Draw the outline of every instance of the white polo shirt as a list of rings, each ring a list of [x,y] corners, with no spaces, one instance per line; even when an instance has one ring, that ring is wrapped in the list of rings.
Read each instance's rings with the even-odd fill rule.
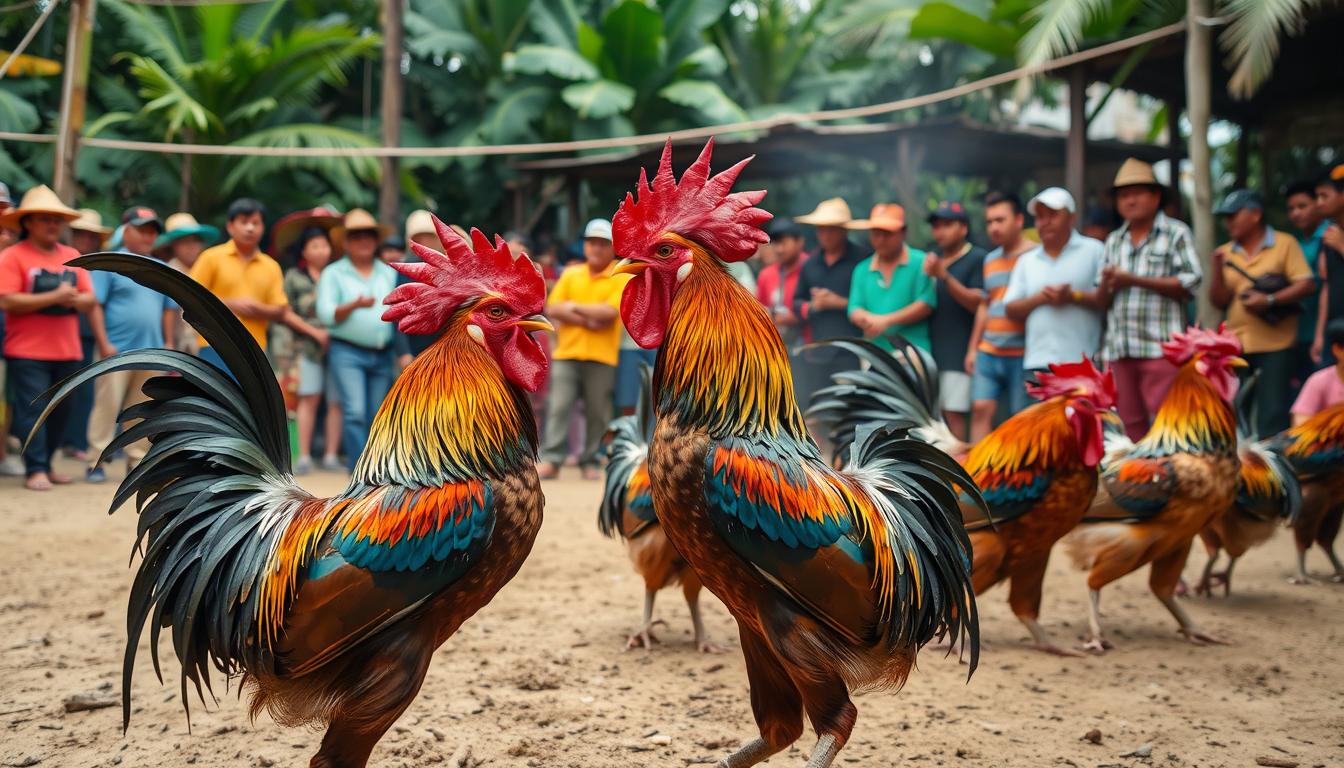
[[[1041,305],[1026,318],[1024,369],[1046,368],[1051,363],[1075,362],[1098,353],[1102,327],[1102,315],[1095,310],[1071,303],[1061,306]],[[1091,291],[1098,283],[1104,252],[1104,243],[1073,231],[1067,244],[1057,257],[1050,257],[1040,245],[1021,255],[1014,266],[1003,301],[1007,303],[1023,300],[1035,295],[1048,286],[1066,284],[1078,291]]]

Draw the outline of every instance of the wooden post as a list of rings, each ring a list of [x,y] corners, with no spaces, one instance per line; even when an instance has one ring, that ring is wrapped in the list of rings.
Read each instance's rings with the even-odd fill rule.
[[[58,197],[68,204],[75,204],[78,196],[75,175],[76,163],[84,121],[92,35],[97,0],[72,0],[66,49],[65,70],[63,81],[53,173],[53,188]]]
[[[1184,201],[1180,183],[1181,179],[1181,162],[1185,154],[1180,129],[1180,121],[1181,105],[1175,101],[1167,102],[1167,124],[1170,173],[1170,187],[1171,202],[1177,218],[1183,218]]]
[[[383,0],[383,29],[384,41],[383,54],[381,108],[382,142],[384,146],[392,147],[399,146],[403,98],[401,67],[404,46],[403,5],[404,0]],[[386,225],[396,226],[400,218],[399,206],[400,192],[399,163],[396,157],[383,157],[381,161],[381,184],[379,202],[379,221]]]
[[[1068,90],[1070,121],[1066,142],[1065,175],[1065,185],[1075,199],[1080,213],[1087,209],[1086,180],[1086,135],[1087,131],[1086,102],[1087,73],[1082,66],[1074,66],[1068,70]]]
[[[1205,23],[1211,15],[1213,0],[1189,0],[1187,12],[1186,51],[1185,62],[1187,113],[1191,126],[1189,153],[1193,183],[1193,194],[1190,217],[1196,248],[1206,274],[1210,269],[1209,258],[1214,246],[1215,232],[1212,205],[1211,160],[1208,139],[1211,105],[1212,31]],[[1214,326],[1222,314],[1209,302],[1208,293],[1205,289],[1198,294],[1199,317],[1206,327]]]

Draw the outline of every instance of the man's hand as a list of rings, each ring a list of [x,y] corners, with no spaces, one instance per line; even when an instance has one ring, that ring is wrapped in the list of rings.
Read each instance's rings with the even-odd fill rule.
[[[1114,266],[1108,266],[1103,269],[1102,276],[1102,284],[1105,289],[1111,292],[1134,286],[1133,274]]]
[[[1068,302],[1070,298],[1070,292],[1067,284],[1047,286],[1041,290],[1039,295],[1044,303],[1054,306],[1061,306]]]
[[[253,299],[245,298],[236,298],[223,301],[225,305],[237,316],[250,319],[263,317],[264,313],[260,304]]]
[[[360,297],[353,302],[356,308],[366,308],[374,306],[375,300],[372,296],[367,295]]]
[[[1222,269],[1229,254],[1227,246],[1219,246],[1210,254],[1210,262],[1213,267],[1220,270]]]
[[[867,336],[875,335],[874,323],[875,317],[871,312],[861,309],[855,309],[850,312],[850,320]]]
[[[100,359],[105,359],[114,356],[119,350],[109,342],[105,341],[99,341],[97,345]]]
[[[411,354],[407,353],[400,356],[397,361],[398,366],[398,370],[404,370],[413,362],[414,358]]]
[[[1323,362],[1324,339],[1319,335],[1316,335],[1310,348],[1310,356],[1313,362],[1319,365]]]
[[[328,351],[330,340],[330,335],[328,331],[322,328],[315,327],[311,336],[312,339],[318,343],[324,352]]]
[[[941,258],[927,253],[923,263],[923,270],[926,275],[937,280],[941,280],[946,278],[948,273],[946,265]]]
[[[963,365],[965,373],[972,376],[975,372],[977,356],[977,350],[970,348],[965,357]]]
[[[813,309],[831,310],[843,308],[846,303],[845,299],[827,288],[817,287],[811,290],[812,302]]]
[[[1337,224],[1330,224],[1323,234],[1323,243],[1328,247],[1338,252],[1344,253],[1344,229]]]
[[[795,325],[799,322],[795,315],[786,307],[775,307],[772,313],[772,317],[776,325],[782,327],[790,327]]]
[[[62,283],[51,293],[54,304],[66,307],[73,307],[80,294],[79,290],[74,286],[67,283]]]
[[[1260,315],[1270,307],[1269,295],[1253,289],[1242,293],[1240,297],[1244,308],[1248,311],[1256,315]]]

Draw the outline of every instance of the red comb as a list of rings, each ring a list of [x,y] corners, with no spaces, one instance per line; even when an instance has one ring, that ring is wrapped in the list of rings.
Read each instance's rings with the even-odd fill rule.
[[[398,287],[385,298],[384,320],[397,322],[404,333],[429,334],[441,331],[452,313],[469,300],[488,294],[501,296],[523,313],[540,313],[545,301],[545,284],[540,272],[526,254],[514,257],[504,240],[497,235],[494,244],[477,228],[471,230],[470,244],[438,218],[432,217],[438,237],[444,248],[443,253],[417,243],[411,243],[411,248],[422,261],[393,263],[393,267],[414,281]]]
[[[671,164],[672,142],[668,140],[662,154],[658,171],[651,186],[642,167],[635,197],[628,192],[613,220],[613,243],[618,256],[635,256],[649,249],[655,239],[666,233],[674,233],[695,242],[726,262],[742,261],[754,255],[759,245],[768,242],[769,237],[759,226],[772,218],[771,214],[755,206],[766,195],[764,190],[728,193],[740,173],[753,158],[749,157],[714,176],[710,176],[710,162],[713,146],[712,137],[705,145],[698,158],[683,174],[679,183],[674,176]]]
[[[1162,347],[1165,359],[1179,367],[1200,353],[1209,358],[1221,359],[1241,355],[1242,346],[1237,336],[1225,330],[1225,323],[1221,323],[1216,331],[1193,325],[1185,331],[1175,333],[1169,341],[1163,343]]]
[[[1100,372],[1088,358],[1079,362],[1056,364],[1050,364],[1050,372],[1037,374],[1037,384],[1027,383],[1028,394],[1038,399],[1043,400],[1060,395],[1087,397],[1097,407],[1104,409],[1113,407],[1117,398],[1116,384],[1111,371]]]

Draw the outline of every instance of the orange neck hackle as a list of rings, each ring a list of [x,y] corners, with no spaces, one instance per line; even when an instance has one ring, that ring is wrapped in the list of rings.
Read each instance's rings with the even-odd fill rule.
[[[761,433],[792,438],[803,443],[810,442],[801,411],[797,406],[787,350],[771,319],[758,301],[729,275],[721,261],[693,243],[693,264],[673,300],[656,375],[659,415],[675,413],[682,424],[700,426],[716,437]]]
[[[1199,370],[1200,357],[1196,356],[1182,365],[1146,436],[1137,444],[1134,455],[1163,456],[1177,453],[1234,452],[1236,447],[1236,424],[1234,412],[1213,382]]]

